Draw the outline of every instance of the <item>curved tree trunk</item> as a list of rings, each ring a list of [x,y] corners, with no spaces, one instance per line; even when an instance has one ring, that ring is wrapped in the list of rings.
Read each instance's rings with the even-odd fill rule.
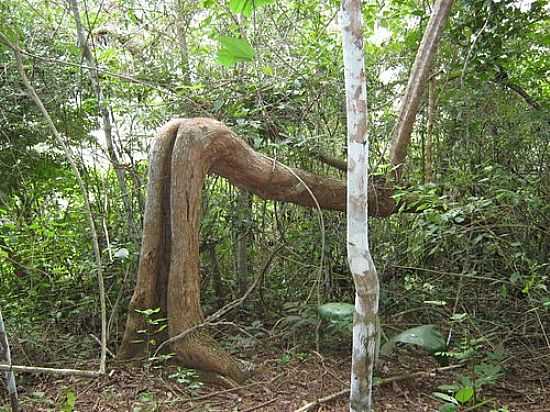
[[[151,354],[154,346],[167,338],[165,331],[158,333],[140,311],[160,308],[159,316],[168,318],[168,335],[174,336],[202,322],[203,314],[200,305],[199,240],[201,193],[204,180],[210,172],[227,178],[239,188],[252,192],[266,199],[286,201],[309,207],[316,207],[308,188],[315,197],[321,208],[339,210],[346,208],[346,184],[336,179],[317,176],[299,169],[291,169],[268,157],[256,152],[221,123],[208,118],[174,119],[162,128],[153,145],[150,157],[148,192],[145,210],[143,240],[137,282],[130,305],[125,333],[119,352],[119,358],[138,358]],[[239,381],[245,378],[238,363],[221,350],[214,340],[201,332],[197,331],[172,344],[172,349],[183,365],[224,375]],[[391,189],[370,183],[369,194],[370,213],[374,216],[389,216],[395,208]]]

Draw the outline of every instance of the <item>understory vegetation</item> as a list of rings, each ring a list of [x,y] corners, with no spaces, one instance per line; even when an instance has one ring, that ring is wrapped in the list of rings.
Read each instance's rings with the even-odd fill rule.
[[[270,376],[261,386],[275,385],[279,371],[294,371],[283,381],[308,380],[299,369],[337,371],[330,384],[309,389],[284,387],[296,402],[282,403],[283,395],[242,395],[250,402],[209,404],[202,397],[217,384],[195,370],[172,365],[170,354],[156,354],[153,347],[134,375],[115,355],[122,338],[139,262],[148,170],[147,154],[157,129],[172,118],[209,117],[223,122],[256,151],[292,167],[344,180],[346,172],[333,165],[346,159],[346,121],[341,42],[337,14],[339,1],[262,1],[238,10],[239,1],[79,1],[79,14],[98,73],[95,80],[77,42],[77,27],[69,2],[3,0],[0,6],[0,33],[21,50],[24,70],[77,164],[86,191],[84,195],[67,157],[22,81],[12,49],[0,41],[0,304],[14,364],[62,368],[98,369],[102,326],[97,271],[103,274],[107,311],[108,369],[119,370],[109,378],[144,386],[111,410],[153,411],[160,410],[246,410],[293,410],[347,386],[351,340],[349,317],[323,319],[317,309],[327,303],[354,303],[354,285],[346,258],[346,214],[264,199],[237,188],[220,176],[210,175],[203,189],[200,235],[201,306],[206,317],[250,292],[243,302],[205,328],[226,350],[254,366],[252,380]],[[473,1],[455,2],[435,59],[414,128],[405,174],[394,194],[398,210],[387,218],[369,218],[369,241],[380,279],[381,346],[395,338],[391,350],[382,351],[376,375],[381,381],[375,400],[400,399],[391,410],[410,410],[424,402],[439,410],[540,411],[550,408],[550,122],[549,110],[548,5],[543,1]],[[430,12],[430,2],[395,0],[363,4],[369,117],[370,173],[383,179],[391,168],[386,159],[400,99]],[[24,410],[96,410],[85,380],[16,374]],[[441,378],[401,392],[382,389],[384,377],[442,369]],[[155,307],[139,312],[161,337],[168,324]],[[425,325],[426,339],[444,343],[437,351],[401,332]],[[87,197],[99,244],[101,268],[94,252],[86,209]],[[0,384],[0,411],[9,410],[8,397]],[[343,403],[327,403],[326,410],[346,410]]]

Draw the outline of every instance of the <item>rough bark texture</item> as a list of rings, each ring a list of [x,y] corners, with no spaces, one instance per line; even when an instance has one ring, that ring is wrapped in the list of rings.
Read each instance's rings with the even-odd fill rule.
[[[344,182],[330,178],[317,176],[299,169],[291,169],[274,160],[256,152],[221,123],[207,118],[172,120],[161,129],[152,147],[150,157],[148,195],[145,208],[143,240],[137,282],[130,305],[125,333],[119,352],[119,358],[135,358],[150,355],[154,346],[167,337],[156,334],[139,311],[160,308],[158,316],[168,318],[168,335],[174,336],[200,323],[204,319],[200,304],[199,245],[199,232],[202,185],[207,174],[214,173],[227,178],[238,187],[267,199],[287,201],[312,208],[316,204],[302,182],[306,184],[315,196],[322,208],[344,210],[346,205],[346,186]],[[172,349],[184,366],[215,372],[240,381],[244,376],[238,363],[221,350],[214,341],[202,332],[196,332],[172,344]],[[373,206],[371,213],[376,216],[387,216],[395,210],[390,188],[370,184],[369,198]]]

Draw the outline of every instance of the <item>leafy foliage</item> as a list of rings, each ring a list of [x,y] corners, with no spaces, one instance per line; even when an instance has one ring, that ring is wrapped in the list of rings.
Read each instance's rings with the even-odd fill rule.
[[[549,100],[545,1],[521,2],[457,1],[431,74],[436,81],[436,101],[431,132],[433,157],[428,158],[428,105],[423,106],[414,128],[405,185],[395,193],[401,210],[391,218],[370,223],[373,255],[381,273],[384,322],[401,331],[404,324],[436,324],[451,332],[450,360],[473,362],[502,334],[514,331],[505,345],[533,348],[545,347],[540,327],[550,322],[549,262],[550,193],[548,104]],[[133,2],[88,2],[82,16],[100,71],[101,89],[109,106],[115,144],[130,199],[131,215],[138,224],[142,221],[148,150],[155,129],[171,117],[210,116],[224,122],[260,152],[291,166],[343,180],[344,174],[318,160],[320,152],[342,160],[345,156],[345,121],[337,1],[202,1],[175,8],[168,2],[151,2],[146,9]],[[0,175],[0,297],[15,353],[25,353],[39,365],[61,354],[89,359],[95,356],[98,346],[87,335],[99,331],[97,289],[82,196],[44,121],[23,88],[10,50],[0,45]],[[213,175],[205,186],[201,233],[203,309],[207,314],[241,294],[235,268],[236,243],[245,232],[250,240],[248,281],[259,273],[274,247],[282,246],[262,278],[260,286],[231,321],[247,324],[250,335],[230,341],[235,346],[253,345],[260,338],[278,332],[293,345],[311,344],[318,323],[317,308],[327,302],[349,302],[353,297],[353,284],[347,266],[344,216],[324,211],[325,237],[320,234],[317,212],[254,197],[246,207],[239,203],[238,190]],[[24,65],[54,122],[79,160],[98,228],[112,318],[110,341],[115,342],[121,336],[140,246],[129,234],[123,195],[103,142],[97,97],[83,67],[72,20],[67,18],[66,3],[7,1],[0,3],[0,31],[26,51]],[[388,172],[385,156],[395,121],[395,111],[428,14],[428,4],[400,0],[364,6],[366,60],[370,110],[371,166],[379,176]],[[473,405],[475,383],[498,373],[490,369],[474,371],[473,384],[440,393],[455,399],[455,405]],[[149,313],[150,326],[157,331],[165,325],[161,314]],[[348,350],[341,335],[329,343]],[[434,172],[430,181],[425,171],[429,162]],[[49,356],[43,346],[61,348]]]

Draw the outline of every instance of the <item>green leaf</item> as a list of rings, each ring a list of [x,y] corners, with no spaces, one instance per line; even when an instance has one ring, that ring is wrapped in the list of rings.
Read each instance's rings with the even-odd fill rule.
[[[255,55],[255,51],[246,39],[233,38],[225,36],[220,36],[220,48],[217,55],[217,62],[228,67],[243,61],[252,61]]]
[[[351,322],[353,318],[354,308],[354,304],[336,302],[320,305],[318,310],[321,318],[327,320],[333,320],[340,321],[347,320]]]
[[[439,412],[456,412],[457,410],[457,406],[453,404],[447,403],[442,405],[441,405],[439,409],[438,408]]]
[[[434,392],[433,391],[432,396],[438,399],[450,403],[448,404],[458,405],[458,401],[453,397],[450,395],[439,392]]]
[[[389,355],[393,350],[397,342],[398,343],[412,344],[422,348],[433,354],[434,353],[444,351],[446,348],[446,343],[440,332],[435,325],[424,325],[414,328],[408,329],[391,338],[391,339],[382,346],[381,351],[382,355]]]
[[[74,391],[70,390],[68,390],[66,394],[66,399],[64,403],[62,411],[65,412],[73,412],[77,397]]]
[[[261,7],[270,4],[274,2],[274,0],[230,0],[230,9],[232,13],[242,14],[247,17],[251,16],[254,10],[256,10]]]
[[[472,398],[474,393],[474,389],[472,387],[468,386],[461,389],[455,394],[455,399],[462,404],[463,404],[467,402]]]

